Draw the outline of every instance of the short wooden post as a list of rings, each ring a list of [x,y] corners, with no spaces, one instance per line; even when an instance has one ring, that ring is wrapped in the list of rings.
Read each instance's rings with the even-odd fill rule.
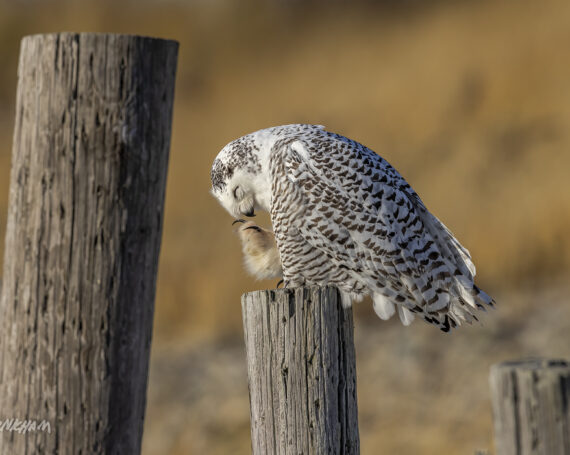
[[[563,360],[531,359],[496,364],[491,368],[490,381],[494,418],[496,455],[559,455],[570,454],[570,363]]]
[[[0,435],[1,454],[139,454],[145,407],[156,276],[161,235],[178,43],[136,36],[64,33],[24,37],[21,48],[2,292],[0,304],[0,417],[3,426]]]
[[[267,291],[256,291],[242,295],[242,310],[245,336],[250,397],[252,446],[254,455],[275,454],[359,454],[359,440],[357,414],[356,375],[352,310],[343,308],[338,291],[331,286]]]

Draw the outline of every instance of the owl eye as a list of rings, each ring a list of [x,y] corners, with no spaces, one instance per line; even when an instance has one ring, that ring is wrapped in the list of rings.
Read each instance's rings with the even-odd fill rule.
[[[238,194],[239,186],[236,186],[233,191],[233,195],[236,200],[238,199]]]

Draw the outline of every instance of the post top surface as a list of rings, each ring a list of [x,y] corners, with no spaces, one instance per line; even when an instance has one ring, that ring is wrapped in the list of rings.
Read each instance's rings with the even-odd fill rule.
[[[258,297],[261,294],[270,293],[275,296],[284,295],[295,295],[299,293],[308,292],[318,291],[323,292],[338,292],[337,288],[333,286],[303,286],[305,287],[287,288],[270,289],[262,290],[255,290],[247,292],[242,295],[242,299],[248,296]]]
[[[22,38],[22,42],[27,40],[40,39],[50,37],[54,38],[58,36],[61,37],[94,38],[100,38],[129,39],[147,41],[164,42],[165,44],[179,46],[179,42],[175,40],[157,37],[152,37],[140,35],[132,34],[101,33],[83,32],[70,32],[66,31],[62,32],[39,34],[34,34],[25,36]]]
[[[500,369],[514,369],[533,370],[538,369],[561,368],[570,368],[570,363],[566,360],[562,359],[546,358],[539,357],[535,358],[526,358],[502,362],[494,365],[493,369],[499,368]]]

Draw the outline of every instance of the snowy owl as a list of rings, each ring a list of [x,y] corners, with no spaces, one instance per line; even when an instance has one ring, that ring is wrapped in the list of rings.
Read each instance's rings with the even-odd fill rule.
[[[256,210],[269,211],[286,287],[309,285],[334,285],[339,288],[345,305],[371,294],[375,311],[381,319],[389,319],[397,310],[403,323],[408,326],[416,315],[445,331],[476,318],[475,311],[495,302],[474,284],[475,269],[469,253],[440,221],[428,211],[419,197],[406,181],[388,162],[360,143],[327,131],[322,126],[295,124],[264,129],[236,139],[224,147],[214,161],[211,172],[212,193],[229,213],[236,218],[254,216]],[[268,241],[262,248],[267,255],[276,249]]]

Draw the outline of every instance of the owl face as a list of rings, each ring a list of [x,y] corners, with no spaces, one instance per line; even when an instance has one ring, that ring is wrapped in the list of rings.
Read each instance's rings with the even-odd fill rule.
[[[255,216],[255,210],[261,210],[268,211],[271,203],[271,188],[269,170],[269,153],[270,147],[264,140],[260,140],[255,133],[234,141],[225,146],[215,159],[211,171],[212,193],[224,208],[235,218],[246,216],[250,217]]]
[[[217,185],[213,183],[212,193],[220,203],[233,217],[238,218],[242,216],[252,217],[255,216],[256,202],[255,193],[252,184],[254,176],[250,175],[241,169],[232,169],[227,166],[214,164],[214,168],[218,168],[221,173],[223,178],[216,180],[222,183]],[[216,181],[213,175],[212,182]]]

